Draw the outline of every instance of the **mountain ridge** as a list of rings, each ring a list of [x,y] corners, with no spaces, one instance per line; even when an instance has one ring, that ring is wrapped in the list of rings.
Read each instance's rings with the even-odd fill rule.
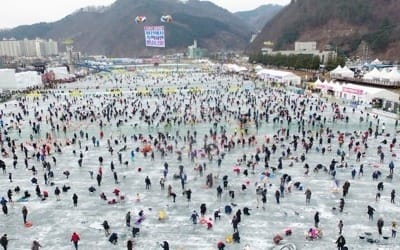
[[[276,4],[269,4],[265,5],[262,5],[255,9],[246,11],[239,11],[234,13],[235,15],[239,17],[244,21],[251,27],[253,28],[254,26],[254,31],[257,32],[261,30],[265,25],[270,20],[283,9],[284,6]]]
[[[215,51],[220,49],[229,50],[242,49],[247,46],[251,36],[251,32],[249,26],[236,16],[224,9],[210,2],[194,0],[183,2],[176,0],[118,0],[111,5],[99,11],[90,11],[90,8],[83,8],[55,22],[19,26],[13,29],[5,31],[0,31],[0,37],[12,37],[19,39],[40,37],[45,39],[52,38],[60,43],[67,38],[73,39],[75,50],[90,54],[103,54],[109,56],[123,56],[127,57],[144,56],[149,56],[162,53],[171,53],[184,50],[196,39],[200,47]],[[166,49],[149,48],[145,47],[143,25],[164,25],[166,34]],[[167,14],[172,15],[173,23],[161,23],[160,17]],[[135,24],[134,18],[139,15],[143,15],[147,17],[146,23]]]

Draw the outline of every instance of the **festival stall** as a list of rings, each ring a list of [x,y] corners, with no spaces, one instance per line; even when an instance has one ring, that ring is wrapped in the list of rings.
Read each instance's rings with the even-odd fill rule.
[[[339,64],[339,66],[330,72],[330,76],[333,78],[354,78],[354,72],[346,66],[342,68]]]
[[[33,88],[38,87],[42,85],[42,80],[40,75],[35,71],[28,71],[24,72],[16,73],[15,76],[18,88],[18,89],[22,89]]]
[[[341,97],[352,102],[356,104],[372,104],[378,101],[380,102],[380,106],[385,109],[389,111],[393,110],[395,105],[399,102],[399,98],[397,94],[391,91],[385,89],[369,87],[351,84],[346,84],[342,86],[342,90],[340,94]]]
[[[282,83],[284,84],[297,86],[301,84],[301,77],[298,76],[290,72],[283,71],[270,69],[263,69],[258,72],[257,75],[259,78],[265,80],[263,81],[271,82]]]

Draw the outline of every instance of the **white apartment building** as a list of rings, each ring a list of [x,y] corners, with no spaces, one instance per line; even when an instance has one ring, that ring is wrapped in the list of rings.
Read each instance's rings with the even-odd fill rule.
[[[21,57],[45,57],[49,56],[58,55],[58,43],[52,39],[46,40],[40,39],[38,38],[34,40],[23,39],[25,40],[20,40],[10,39],[6,40],[4,39],[0,41],[0,56]]]

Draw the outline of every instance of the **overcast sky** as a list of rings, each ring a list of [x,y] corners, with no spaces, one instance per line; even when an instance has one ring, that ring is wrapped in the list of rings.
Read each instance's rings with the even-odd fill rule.
[[[52,22],[60,19],[80,8],[91,5],[108,5],[116,1],[114,0],[0,0],[0,28],[11,28],[20,25],[27,24],[31,24],[39,22]],[[283,5],[289,4],[290,0],[209,0],[220,6],[233,12],[243,10],[248,10],[253,9],[261,5],[273,3]]]

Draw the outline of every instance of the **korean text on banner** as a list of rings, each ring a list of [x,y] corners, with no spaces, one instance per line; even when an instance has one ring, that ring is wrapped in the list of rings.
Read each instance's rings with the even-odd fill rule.
[[[144,26],[145,38],[146,47],[156,47],[165,48],[165,35],[164,26]]]

